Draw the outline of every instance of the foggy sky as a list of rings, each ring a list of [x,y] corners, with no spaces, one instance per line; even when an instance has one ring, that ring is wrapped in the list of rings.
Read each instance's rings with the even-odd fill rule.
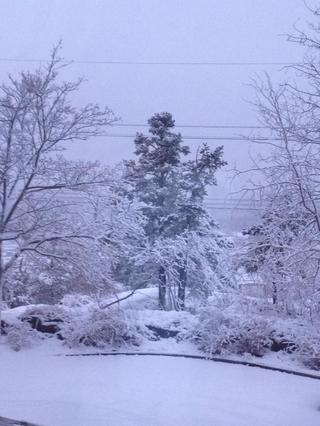
[[[300,60],[302,52],[296,45],[287,42],[283,34],[291,32],[295,21],[308,17],[303,0],[102,0],[0,0],[1,24],[0,57],[16,59],[47,59],[52,46],[63,39],[62,56],[69,60],[157,61],[194,62],[202,61],[231,62],[287,62]],[[124,123],[145,123],[154,112],[168,111],[173,114],[177,124],[234,124],[247,125],[256,124],[256,115],[251,105],[244,101],[252,99],[253,93],[248,84],[254,73],[266,70],[277,80],[280,68],[276,66],[147,66],[72,64],[64,73],[63,78],[75,78],[83,75],[88,79],[76,99],[76,103],[97,102],[101,105],[108,105]],[[73,158],[99,159],[111,163],[132,155],[133,143],[130,139],[101,139],[72,147]],[[225,157],[232,167],[236,161],[239,168],[248,165],[248,143],[224,141]],[[231,135],[249,132],[232,130],[180,129],[183,135]],[[22,68],[32,68],[34,64],[1,62],[0,77],[3,81],[9,72],[14,73]],[[115,128],[111,133],[134,134],[137,129]],[[188,141],[195,148],[200,142]],[[213,147],[220,142],[209,142]]]

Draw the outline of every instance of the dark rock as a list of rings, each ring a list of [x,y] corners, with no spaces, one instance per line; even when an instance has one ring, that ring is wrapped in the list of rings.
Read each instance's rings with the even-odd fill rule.
[[[0,333],[1,335],[5,335],[7,334],[7,330],[9,326],[9,324],[3,320],[1,320],[1,324],[0,329],[1,333]]]
[[[61,333],[57,333],[56,336],[58,339],[59,340],[63,341],[64,340],[65,340],[62,334]]]
[[[298,348],[297,344],[291,341],[289,341],[286,339],[279,339],[271,338],[272,343],[270,349],[274,352],[284,351],[288,353],[294,353]]]
[[[97,347],[97,343],[89,336],[84,336],[79,339],[80,340],[78,341],[86,346],[88,346]]]
[[[160,338],[172,338],[176,337],[179,333],[179,330],[174,330],[166,329],[159,327],[150,325],[146,325],[147,328]]]
[[[26,321],[30,324],[32,328],[40,332],[51,334],[55,334],[62,330],[60,328],[56,323],[57,322],[62,322],[62,320],[58,319],[58,321],[54,320],[50,321],[46,321],[46,323],[42,322],[42,321],[39,317],[35,316],[31,316],[23,319],[23,321]]]

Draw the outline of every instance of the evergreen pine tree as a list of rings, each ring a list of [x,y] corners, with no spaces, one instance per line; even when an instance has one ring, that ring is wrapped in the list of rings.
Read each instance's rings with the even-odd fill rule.
[[[181,134],[173,132],[175,124],[171,114],[167,112],[154,114],[148,121],[150,127],[148,136],[138,132],[135,141],[135,154],[138,159],[126,162],[127,172],[127,178],[132,185],[133,191],[142,204],[142,210],[147,219],[145,230],[151,244],[162,239],[174,238],[188,231],[195,231],[200,228],[202,219],[208,216],[203,204],[207,186],[216,184],[215,172],[226,163],[222,159],[223,151],[221,146],[212,151],[205,145],[198,150],[197,158],[193,160],[183,161],[190,152],[189,147],[183,144]],[[187,281],[187,263],[182,263],[177,272],[179,276],[178,301],[179,308],[184,308],[185,292]],[[158,270],[159,290],[159,304],[162,309],[166,309],[166,269],[161,265]]]

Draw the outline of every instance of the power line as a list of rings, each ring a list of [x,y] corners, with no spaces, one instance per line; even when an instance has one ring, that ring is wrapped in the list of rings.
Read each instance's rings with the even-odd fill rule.
[[[248,200],[234,199],[233,200],[229,199],[223,199],[207,198],[205,201],[205,205],[208,209],[217,210],[243,211],[262,211],[262,206]]]
[[[234,198],[222,198],[210,197],[206,197],[205,200],[207,202],[214,203],[243,204],[248,204],[253,205],[259,203],[260,205],[262,201],[260,200],[254,199]]]
[[[262,210],[258,208],[244,207],[238,207],[218,206],[214,206],[206,205],[207,208],[213,210],[220,210],[237,211],[260,211]]]
[[[184,124],[180,124],[182,125],[175,124],[176,129],[177,128],[194,128],[215,129],[268,129],[270,128],[266,126],[248,125],[212,125]],[[142,128],[151,127],[147,124],[143,124],[139,123],[140,124],[126,123],[116,123],[111,125],[113,126],[111,127],[144,127]]]
[[[62,60],[61,63],[70,64],[79,64],[102,65],[112,65],[116,66],[120,65],[131,66],[197,66],[279,66],[302,65],[302,63],[296,62],[279,62],[275,61],[271,62],[247,61],[248,62],[236,61],[232,62],[224,61],[136,61],[92,60]],[[45,59],[19,58],[0,58],[0,62],[33,63],[45,63],[49,61]]]
[[[212,136],[201,135],[197,136],[183,136],[183,139],[188,140],[208,140],[229,141],[250,141],[252,140],[248,137],[228,136]],[[98,135],[96,135],[100,137],[113,138],[128,138],[132,139],[136,138],[136,135],[122,134],[117,134],[103,133]],[[256,137],[252,139],[257,142],[272,141],[278,141],[282,140],[281,138],[261,137]]]

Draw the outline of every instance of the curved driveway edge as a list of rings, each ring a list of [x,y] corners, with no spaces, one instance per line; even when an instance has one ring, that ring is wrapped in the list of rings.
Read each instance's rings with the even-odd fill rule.
[[[215,357],[208,357],[200,355],[177,354],[173,353],[166,353],[144,352],[98,352],[96,353],[85,353],[69,354],[55,355],[58,356],[76,357],[83,356],[117,356],[121,355],[132,356],[153,356],[176,357],[205,360],[224,363],[236,365],[240,365],[259,368],[298,376],[303,377],[320,380],[320,375],[315,374],[296,371],[294,370],[277,367],[262,364],[246,361],[237,360],[233,360],[225,358]]]

